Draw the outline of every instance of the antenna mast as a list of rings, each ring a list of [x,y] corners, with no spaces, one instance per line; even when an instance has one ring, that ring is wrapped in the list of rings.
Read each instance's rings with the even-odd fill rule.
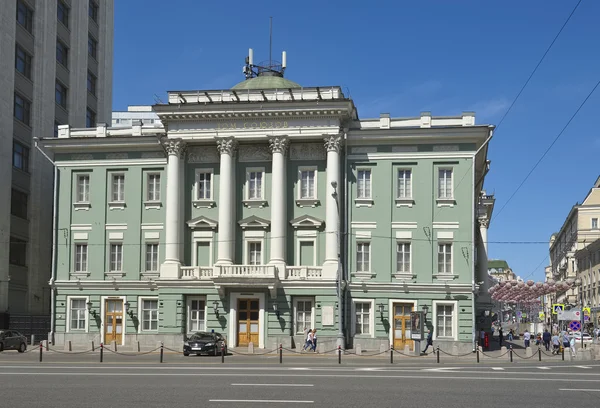
[[[270,18],[270,30],[269,49],[269,60],[270,66],[272,63],[272,15]]]

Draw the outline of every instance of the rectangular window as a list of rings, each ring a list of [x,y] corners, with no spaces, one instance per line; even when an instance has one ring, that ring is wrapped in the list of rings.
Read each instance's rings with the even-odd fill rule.
[[[407,273],[407,274],[411,272],[411,243],[397,243],[397,272],[400,273]]]
[[[316,169],[312,169],[308,170],[300,170],[300,199],[312,199],[316,198],[316,187],[315,183],[316,179]]]
[[[112,202],[124,202],[125,200],[124,193],[125,195],[125,174],[112,174]]]
[[[205,318],[205,300],[199,299],[190,299],[188,305],[188,317],[189,315],[188,324],[188,331],[189,333],[201,331],[206,331]]]
[[[356,268],[356,272],[370,272],[370,243],[366,243],[357,243],[357,247],[356,260],[357,261]]]
[[[69,8],[62,0],[58,0],[57,5],[57,18],[64,26],[68,28],[69,26],[69,12],[70,12]]]
[[[454,336],[453,331],[453,305],[437,305],[436,311],[437,319],[437,337],[448,337],[452,338]]]
[[[16,16],[17,22],[29,32],[32,33],[33,23],[33,10],[26,5],[23,1],[17,0],[17,14]]]
[[[160,201],[161,197],[160,190],[160,174],[154,173],[148,174],[147,197],[147,201]]]
[[[88,70],[87,77],[87,89],[92,95],[96,95],[97,83],[97,77],[89,71]]]
[[[367,169],[357,170],[357,198],[362,199],[371,199],[371,170]]]
[[[440,169],[439,172],[438,197],[438,198],[443,199],[453,199],[453,180],[452,182],[453,173],[452,169]]]
[[[198,171],[196,174],[197,189],[196,200],[212,200],[212,172],[208,171]]]
[[[312,300],[306,299],[297,299],[296,302],[296,311],[295,315],[296,331],[297,334],[303,334],[307,330],[313,329],[312,316],[312,312],[313,304]]]
[[[443,244],[438,244],[438,274],[452,274],[452,244],[448,243]]]
[[[88,54],[91,56],[95,59],[97,59],[97,50],[98,42],[90,35],[88,35]]]
[[[248,200],[259,199],[263,199],[263,171],[252,171],[248,173]]]
[[[408,199],[412,198],[412,174],[411,170],[403,169],[405,170],[398,170],[398,185],[397,198],[404,199]]]
[[[355,334],[359,335],[362,334],[370,334],[370,323],[371,303],[367,302],[354,302],[355,310]]]
[[[56,47],[56,60],[62,65],[66,68],[68,68],[68,65],[69,49],[64,43],[59,40],[57,40]]]
[[[29,79],[31,79],[32,57],[30,54],[25,51],[22,47],[17,44],[15,51],[15,69]]]
[[[594,229],[598,229],[598,218],[592,218],[591,221],[591,228]]]
[[[123,250],[123,245],[120,243],[114,243],[110,245],[110,272],[122,272]]]
[[[152,300],[142,299],[142,331],[154,331],[158,330],[158,300]]]
[[[262,243],[260,242],[249,242],[248,245],[248,264],[251,265],[261,265],[262,263]]]
[[[85,330],[86,326],[87,307],[86,303],[86,298],[79,298],[75,299],[71,298],[70,301],[70,330]]]
[[[20,218],[24,219],[28,219],[28,195],[18,190],[12,189],[11,192],[11,214]]]
[[[14,97],[14,117],[18,120],[29,126],[31,118],[31,102],[26,99],[15,92]]]
[[[87,244],[75,244],[75,253],[74,272],[87,272],[87,268],[88,248]]]
[[[90,128],[91,127],[95,127],[96,125],[96,113],[92,110],[89,108],[87,108],[86,111],[86,127]]]
[[[26,266],[27,250],[27,241],[10,236],[9,255],[9,263],[15,265],[22,266]]]
[[[146,251],[145,268],[146,272],[158,272],[158,263],[159,255],[158,253],[159,247],[157,243],[150,243],[146,245]]]
[[[57,81],[56,80],[55,89],[55,102],[64,108],[68,107],[67,106],[67,89],[64,85]]]
[[[76,197],[76,202],[81,203],[89,203],[90,181],[90,176],[87,174],[81,174],[77,176]]]
[[[98,15],[99,9],[98,5],[95,1],[91,0],[89,2],[88,14],[91,19],[96,22],[98,22]]]
[[[30,153],[29,148],[18,142],[13,140],[13,167],[23,171],[28,172],[29,162],[29,155]]]

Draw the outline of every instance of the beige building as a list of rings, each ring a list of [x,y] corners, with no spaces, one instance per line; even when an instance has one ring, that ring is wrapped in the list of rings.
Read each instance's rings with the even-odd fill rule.
[[[597,315],[600,307],[600,295],[599,291],[600,281],[600,239],[598,239],[581,250],[576,251],[575,256],[579,277],[582,283],[580,297],[583,301],[584,306],[592,308]],[[600,323],[596,317],[593,321]]]
[[[39,138],[57,136],[57,125],[69,124],[75,127],[93,127],[98,122],[110,122],[112,97],[113,25],[113,0],[3,0],[0,9],[0,121],[0,188],[3,193],[0,197],[0,328],[6,324],[6,313],[48,314],[50,307],[50,289],[48,283],[51,276],[54,172],[52,164],[35,148],[35,140]]]
[[[488,259],[488,274],[493,278],[499,282],[503,281],[516,280],[517,278],[516,274],[514,273],[505,260]]]

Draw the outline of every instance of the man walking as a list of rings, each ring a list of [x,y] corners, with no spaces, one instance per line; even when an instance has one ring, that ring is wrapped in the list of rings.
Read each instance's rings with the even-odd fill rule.
[[[431,330],[428,330],[428,333],[426,341],[426,346],[422,353],[423,354],[425,354],[429,346],[432,346],[432,334]]]
[[[549,351],[550,347],[551,337],[551,335],[547,328],[546,328],[543,333],[542,340],[546,351]]]
[[[530,347],[530,343],[531,335],[528,331],[529,330],[525,330],[524,335],[524,344],[525,348],[526,348]]]
[[[502,327],[500,327],[499,332],[499,346],[502,347],[503,339],[503,332]]]

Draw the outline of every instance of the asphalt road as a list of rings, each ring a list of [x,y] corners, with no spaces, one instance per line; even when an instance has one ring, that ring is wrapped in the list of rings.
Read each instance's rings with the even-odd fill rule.
[[[4,357],[0,362],[0,406],[55,407],[125,408],[182,407],[291,407],[299,406],[346,407],[400,407],[405,406],[463,408],[468,407],[505,408],[509,406],[557,406],[598,407],[600,398],[600,363],[592,362],[585,365],[573,363],[523,364],[495,364],[431,365],[413,364],[385,365],[380,362],[369,366],[319,366],[307,361],[297,365],[214,364],[214,360],[201,364],[160,364],[70,363],[29,363],[14,361],[10,362]]]

